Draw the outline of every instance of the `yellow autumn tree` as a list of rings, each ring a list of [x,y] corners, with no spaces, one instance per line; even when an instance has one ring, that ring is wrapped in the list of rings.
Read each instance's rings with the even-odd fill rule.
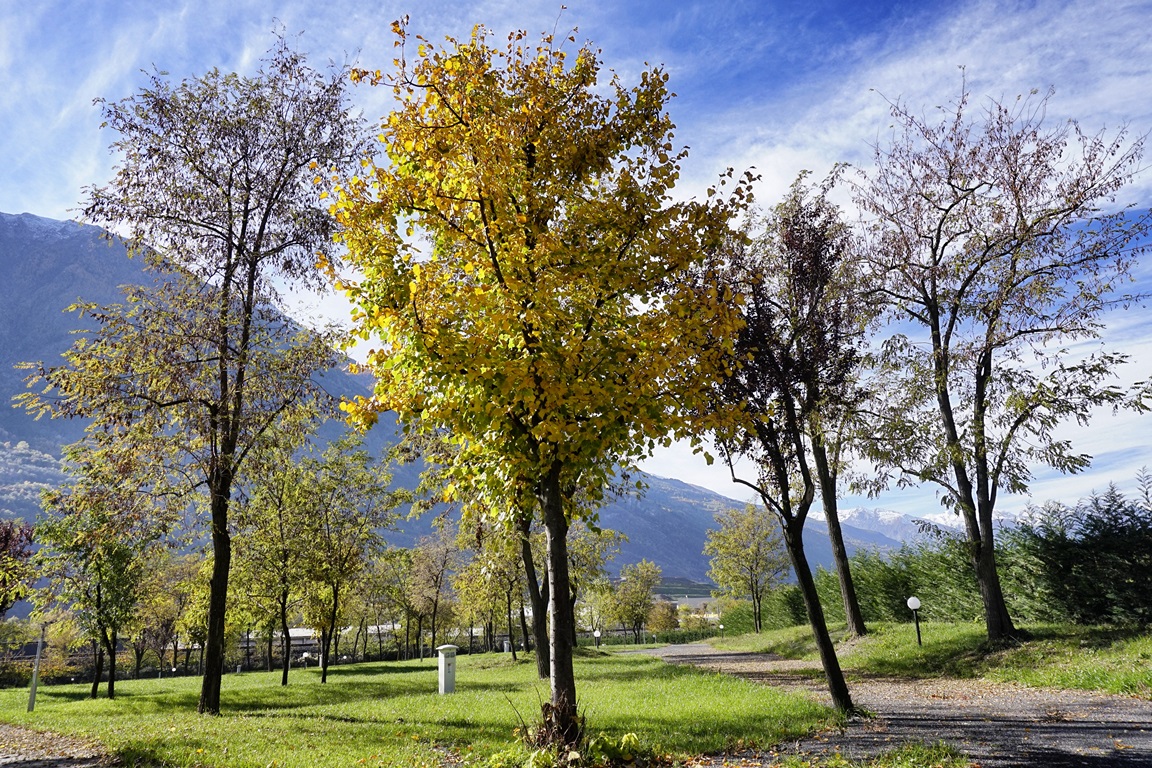
[[[730,170],[703,201],[675,202],[670,196],[686,152],[673,148],[673,124],[665,111],[667,74],[656,68],[642,73],[638,85],[627,89],[613,73],[605,77],[595,49],[564,51],[574,38],[526,43],[524,32],[513,33],[503,48],[491,46],[485,28],[477,27],[466,42],[449,38],[441,48],[413,35],[400,22],[393,25],[398,55],[393,73],[359,71],[353,78],[391,87],[400,105],[381,124],[381,163],[365,160],[362,174],[339,183],[332,208],[358,277],[339,284],[352,300],[358,336],[379,342],[365,364],[377,377],[374,396],[345,405],[354,419],[369,425],[380,411],[394,411],[407,429],[445,431],[457,445],[446,495],[504,511],[511,526],[519,515],[540,514],[547,536],[552,696],[545,708],[544,738],[571,743],[580,735],[572,661],[573,616],[570,595],[567,537],[576,489],[593,498],[623,468],[672,435],[683,434],[718,360],[734,320],[733,297],[701,277],[729,234],[729,221],[744,207],[749,176],[734,184]]]

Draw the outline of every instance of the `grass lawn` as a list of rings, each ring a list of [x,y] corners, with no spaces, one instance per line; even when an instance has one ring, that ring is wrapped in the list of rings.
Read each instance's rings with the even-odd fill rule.
[[[1152,635],[1129,630],[1065,625],[1025,625],[1032,639],[1007,648],[989,649],[983,625],[972,623],[921,622],[923,646],[917,646],[914,625],[899,623],[870,623],[868,636],[837,647],[841,663],[847,673],[919,677],[951,676],[1017,682],[1028,685],[1093,690],[1152,698]],[[809,629],[805,626],[752,635],[745,635],[713,641],[720,648],[776,653],[789,658],[818,659]],[[842,626],[833,630],[834,639],[842,639],[846,633]]]
[[[87,685],[41,686],[35,713],[26,713],[28,689],[0,690],[0,720],[34,728],[92,737],[119,755],[124,765],[209,766],[439,766],[446,751],[460,754],[472,762],[509,747],[522,718],[530,724],[538,719],[539,704],[550,696],[547,681],[537,681],[532,659],[514,664],[504,655],[459,656],[456,694],[438,696],[436,661],[349,665],[329,670],[329,683],[320,686],[316,670],[293,670],[288,687],[279,687],[279,673],[228,674],[224,678],[221,717],[201,717],[194,712],[199,693],[199,678],[172,678],[117,682],[117,700],[89,700]],[[581,708],[591,731],[618,736],[634,731],[645,745],[676,756],[714,752],[741,743],[766,747],[837,722],[831,710],[804,699],[734,678],[662,662],[646,656],[587,651],[577,656],[576,669]]]

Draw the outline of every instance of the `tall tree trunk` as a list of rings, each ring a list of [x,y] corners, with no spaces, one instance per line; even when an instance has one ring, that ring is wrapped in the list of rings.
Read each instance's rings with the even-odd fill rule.
[[[974,496],[974,490],[965,471],[955,463],[953,467],[960,496],[958,503],[965,525],[966,539],[983,605],[987,636],[990,643],[996,644],[1022,636],[1021,632],[1016,628],[1007,608],[1000,581],[995,556],[995,545],[992,518],[993,506],[990,500],[982,497],[978,503]]]
[[[798,521],[783,525],[783,530],[785,541],[804,601],[806,610],[834,705],[843,712],[854,711],[848,688],[837,658],[834,645],[829,634],[814,580],[804,551],[802,538],[803,518]]]
[[[991,504],[981,503],[979,542],[974,547],[970,541],[969,546],[984,609],[987,635],[990,643],[1001,643],[1012,639],[1022,637],[1026,634],[1016,627],[1008,611],[999,576],[995,555],[995,546]]]
[[[117,630],[113,629],[109,632],[104,632],[104,637],[107,647],[107,651],[109,663],[109,675],[107,687],[107,697],[114,700],[115,694],[116,666],[118,635]]]
[[[328,629],[326,633],[322,631],[322,639],[323,647],[321,655],[321,683],[326,683],[328,670],[331,660],[330,655],[334,652],[338,653],[338,637],[339,629],[337,625],[339,614],[339,600],[340,586],[339,582],[334,582],[331,586],[331,600],[328,621]]]
[[[362,635],[366,629],[366,622],[362,616],[357,626],[357,630],[354,638],[352,652],[352,661],[355,662],[357,653],[359,648],[359,642]],[[367,642],[365,637],[365,648]]]
[[[532,631],[538,678],[547,680],[550,675],[550,663],[547,616],[549,599],[549,581],[546,573],[542,586],[537,574],[530,541],[531,517],[522,517],[518,522],[521,542],[521,553],[532,611]]]
[[[864,636],[867,631],[855,590],[850,568],[850,564],[838,515],[837,494],[837,482],[829,463],[826,449],[821,439],[814,438],[811,443],[823,508],[827,525],[846,618],[849,635]]]
[[[282,670],[281,681],[281,686],[287,686],[291,661],[291,639],[288,622],[288,595],[286,591],[282,591],[278,599],[278,603],[281,635]],[[271,649],[269,655],[271,659]]]
[[[510,590],[506,594],[506,616],[510,648],[513,662],[517,661],[517,654],[515,646],[515,640],[513,627],[512,599]]]
[[[93,639],[91,642],[93,655],[93,662],[94,672],[90,695],[90,699],[96,699],[98,696],[99,685],[103,674],[103,667],[104,651],[102,646],[98,640]]]
[[[577,590],[573,588],[569,603],[569,610],[573,617],[570,640],[573,648],[578,647],[578,631],[577,622],[575,621],[577,598]]]
[[[220,713],[220,694],[223,669],[226,604],[231,553],[230,536],[228,529],[228,510],[232,476],[223,470],[218,469],[213,471],[210,479],[213,561],[207,622],[207,638],[202,650],[203,670],[203,681],[198,707],[198,713],[215,715]]]
[[[321,684],[326,683],[330,649],[331,650],[332,630],[329,628],[321,630],[320,669],[321,667]]]
[[[764,613],[760,609],[764,602],[764,593],[759,584],[756,575],[750,575],[748,582],[748,592],[752,600],[752,628],[758,635],[761,629],[764,629],[764,622],[760,620]]]
[[[519,607],[519,615],[521,630],[525,645],[525,651],[532,651],[536,646],[532,643],[527,623],[526,612],[522,596]]]
[[[404,618],[404,634],[403,653],[402,657],[405,661],[411,658],[409,651],[411,620],[411,614],[406,611]]]
[[[383,625],[381,622],[381,618],[378,614],[375,616],[377,633],[376,631],[378,646],[378,660],[383,661],[384,659],[384,638]]]
[[[578,717],[576,691],[573,663],[573,646],[571,640],[575,623],[570,598],[570,583],[567,544],[568,522],[564,513],[559,479],[560,467],[557,463],[542,480],[539,499],[546,533],[549,593],[551,702],[545,709],[544,723],[551,728],[553,738],[565,744],[574,744],[579,740],[581,729]]]
[[[946,443],[952,455],[952,472],[958,493],[957,504],[965,521],[966,535],[984,610],[987,636],[990,643],[997,644],[1019,636],[1007,608],[996,567],[992,522],[993,504],[989,479],[984,417],[991,362],[989,351],[981,358],[975,378],[972,432],[973,455],[979,488],[975,488],[963,459],[964,453],[952,406],[947,376],[948,366],[947,357],[944,353],[938,324],[933,324],[932,329],[938,410],[941,414]]]

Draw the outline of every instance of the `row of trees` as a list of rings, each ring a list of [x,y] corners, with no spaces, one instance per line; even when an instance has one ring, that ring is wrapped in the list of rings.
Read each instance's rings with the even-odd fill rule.
[[[961,517],[991,641],[1015,634],[999,581],[991,521],[999,492],[1023,492],[1037,463],[1073,472],[1088,461],[1052,432],[1064,418],[1086,419],[1095,405],[1145,407],[1147,392],[1116,387],[1110,378],[1125,356],[1110,352],[1070,356],[1066,344],[1099,336],[1102,313],[1126,299],[1120,288],[1150,219],[1110,205],[1139,167],[1142,141],[1043,124],[1048,95],[972,110],[967,90],[934,121],[894,102],[892,136],[876,147],[875,170],[848,179],[864,224],[852,229],[829,196],[843,172],[816,186],[801,176],[780,206],[748,216],[754,175],[726,172],[702,200],[676,201],[673,192],[686,151],[675,149],[665,72],[651,68],[631,87],[603,74],[597,52],[586,46],[569,55],[552,35],[533,46],[515,32],[504,47],[490,45],[486,30],[436,47],[394,24],[398,54],[393,72],[352,70],[352,81],[389,85],[397,103],[371,148],[347,103],[345,72],[316,73],[281,41],[254,79],[216,73],[174,86],[158,74],[140,94],[104,107],[123,161],[110,185],[89,190],[88,217],[122,231],[159,274],[155,286],[130,289],[124,305],[81,308],[97,327],[69,353],[66,366],[35,371],[47,388],[24,399],[31,409],[91,418],[95,446],[132,446],[132,461],[152,467],[149,496],[178,499],[182,488],[199,488],[213,554],[201,712],[216,712],[234,531],[233,494],[266,455],[291,455],[299,426],[332,405],[317,373],[336,362],[324,335],[301,331],[268,309],[280,286],[316,284],[325,274],[352,299],[355,339],[374,339],[364,367],[377,379],[373,395],[343,404],[350,418],[365,429],[390,410],[410,436],[440,440],[434,469],[439,498],[462,503],[466,516],[519,543],[533,611],[538,661],[552,680],[544,723],[549,737],[570,743],[580,736],[572,653],[576,624],[569,544],[572,523],[587,518],[636,460],[674,437],[713,441],[738,482],[755,492],[780,526],[837,706],[852,708],[803,549],[802,530],[818,496],[830,526],[846,615],[854,631],[865,632],[835,511],[838,485],[851,457],[875,464],[868,484],[936,482]],[[545,531],[543,570],[536,570],[525,533],[537,520]]]
[[[351,634],[352,655],[368,656],[369,626],[375,626],[379,655],[384,655],[384,627],[390,627],[398,654],[424,653],[450,632],[458,642],[463,631],[473,648],[473,628],[481,627],[489,650],[500,632],[530,648],[526,581],[518,536],[470,518],[453,525],[445,513],[436,518],[433,532],[412,549],[387,547],[384,536],[396,521],[398,506],[413,499],[411,492],[388,490],[388,472],[370,457],[351,433],[316,454],[260,455],[253,459],[233,517],[236,543],[226,624],[229,645],[235,647],[241,628],[266,639],[269,665],[276,637],[285,686],[294,657],[290,628],[306,625],[319,637],[320,682],[326,682],[330,660],[340,657],[340,637]],[[179,648],[204,647],[207,639],[206,607],[210,598],[205,577],[213,568],[211,556],[173,554],[192,542],[159,508],[151,474],[110,459],[122,453],[99,453],[86,441],[68,447],[67,484],[44,494],[45,514],[36,531],[41,548],[33,558],[25,543],[19,563],[5,563],[6,578],[23,586],[45,577],[48,585],[31,593],[43,620],[68,625],[64,638],[92,643],[95,698],[107,659],[109,698],[114,697],[118,648],[132,646],[136,675],[149,650],[163,669],[168,649],[175,667]],[[619,584],[610,582],[607,569],[623,538],[615,532],[577,524],[570,534],[571,605],[581,600],[588,630],[620,625],[638,636],[653,605],[660,569],[647,561],[623,567]],[[527,547],[538,562],[543,551],[541,532],[530,528]],[[14,540],[30,541],[32,529],[9,523]]]

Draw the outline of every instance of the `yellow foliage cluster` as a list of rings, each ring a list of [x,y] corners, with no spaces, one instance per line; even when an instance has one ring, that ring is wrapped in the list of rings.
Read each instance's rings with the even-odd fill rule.
[[[716,189],[733,188],[728,198],[717,192],[704,201],[674,202],[671,195],[685,153],[674,149],[665,72],[647,70],[632,89],[603,72],[596,51],[583,47],[570,56],[548,35],[532,48],[515,32],[503,48],[492,47],[482,26],[466,41],[450,40],[440,49],[419,38],[415,58],[408,61],[407,30],[397,24],[397,74],[388,81],[400,106],[383,121],[379,138],[386,161],[339,185],[331,208],[343,227],[343,241],[361,279],[341,285],[354,304],[357,336],[382,342],[366,363],[378,381],[373,397],[346,404],[346,410],[361,423],[371,423],[379,410],[394,410],[403,422],[447,431],[461,447],[458,477],[473,493],[491,491],[507,498],[508,486],[559,468],[570,484],[608,475],[672,434],[690,432],[701,400],[716,375],[737,321],[737,296],[705,287],[701,276],[733,235],[729,223],[747,204],[749,177],[736,181],[729,170]],[[380,73],[358,72],[357,79],[382,84]]]

